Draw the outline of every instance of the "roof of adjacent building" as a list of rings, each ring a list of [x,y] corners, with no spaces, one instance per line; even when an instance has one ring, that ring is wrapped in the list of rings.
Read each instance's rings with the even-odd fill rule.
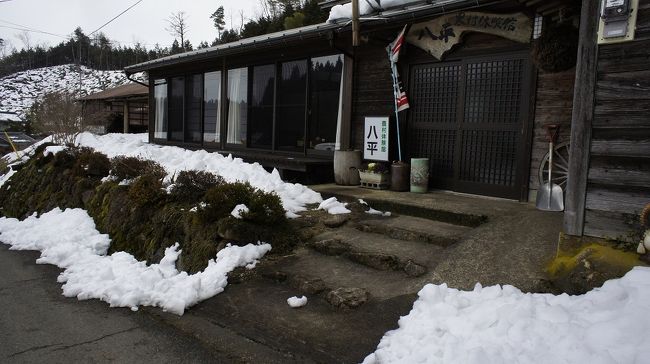
[[[22,122],[21,118],[15,113],[13,112],[8,112],[0,111],[0,121],[1,121]]]
[[[148,89],[146,86],[136,83],[129,83],[124,85],[119,86],[88,95],[78,99],[83,101],[94,100],[102,100],[120,98],[125,98],[137,96],[146,96],[148,93]]]
[[[15,145],[20,145],[22,146],[26,145],[30,145],[36,142],[37,140],[24,133],[18,132],[7,132],[8,136]],[[0,132],[0,145],[6,146],[10,145],[4,132]]]

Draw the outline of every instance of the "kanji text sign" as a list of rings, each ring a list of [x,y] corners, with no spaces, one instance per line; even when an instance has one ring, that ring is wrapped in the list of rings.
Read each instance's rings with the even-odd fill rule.
[[[368,160],[383,161],[388,161],[389,159],[388,153],[389,137],[389,117],[365,117],[364,140],[364,159]]]

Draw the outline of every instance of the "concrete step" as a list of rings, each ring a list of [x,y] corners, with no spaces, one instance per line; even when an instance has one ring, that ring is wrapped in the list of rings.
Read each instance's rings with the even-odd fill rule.
[[[385,235],[395,239],[410,241],[419,241],[438,245],[446,247],[458,241],[462,236],[472,230],[470,227],[410,216],[400,215],[401,216],[381,217],[377,217],[365,219],[357,223],[356,228],[362,231]]]
[[[426,277],[410,277],[403,273],[390,270],[379,270],[358,264],[343,256],[331,255],[325,255],[308,248],[303,247],[295,250],[294,254],[285,257],[274,266],[275,271],[267,270],[260,273],[264,276],[285,282],[303,294],[312,295],[318,294],[328,300],[330,292],[343,288],[359,288],[365,290],[369,295],[368,300],[385,300],[399,296],[417,293],[425,283]]]
[[[311,248],[323,254],[343,257],[363,265],[379,270],[385,270],[403,271],[410,276],[419,276],[433,269],[445,256],[444,248],[437,245],[427,244],[417,241],[407,241],[395,239],[381,234],[370,233],[349,227],[345,227],[337,229],[333,229],[320,234],[314,238],[314,243],[308,244]]]

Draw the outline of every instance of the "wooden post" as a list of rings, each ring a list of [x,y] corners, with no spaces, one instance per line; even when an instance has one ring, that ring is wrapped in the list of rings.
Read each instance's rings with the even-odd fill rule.
[[[129,103],[126,99],[124,102],[123,117],[123,133],[129,133]]]
[[[359,42],[360,37],[359,30],[359,6],[358,1],[360,0],[352,0],[352,44],[354,47],[359,46],[360,40]]]
[[[597,38],[597,33],[599,18],[599,9],[601,1],[593,0],[583,0],[580,23],[578,56],[577,61],[570,144],[569,172],[566,190],[564,221],[564,232],[570,235],[581,236],[583,233],[586,202],[587,183],[589,168],[591,137],[592,133],[592,124],[594,116],[595,92],[597,77],[597,61],[598,57]]]

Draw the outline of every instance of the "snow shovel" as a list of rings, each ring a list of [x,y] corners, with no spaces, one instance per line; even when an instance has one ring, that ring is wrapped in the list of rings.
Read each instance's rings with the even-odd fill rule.
[[[564,211],[563,190],[559,185],[553,183],[552,174],[553,164],[554,144],[557,139],[559,132],[559,125],[553,124],[548,124],[544,126],[546,128],[549,141],[548,181],[538,189],[536,202],[536,206],[539,210],[548,211]]]

